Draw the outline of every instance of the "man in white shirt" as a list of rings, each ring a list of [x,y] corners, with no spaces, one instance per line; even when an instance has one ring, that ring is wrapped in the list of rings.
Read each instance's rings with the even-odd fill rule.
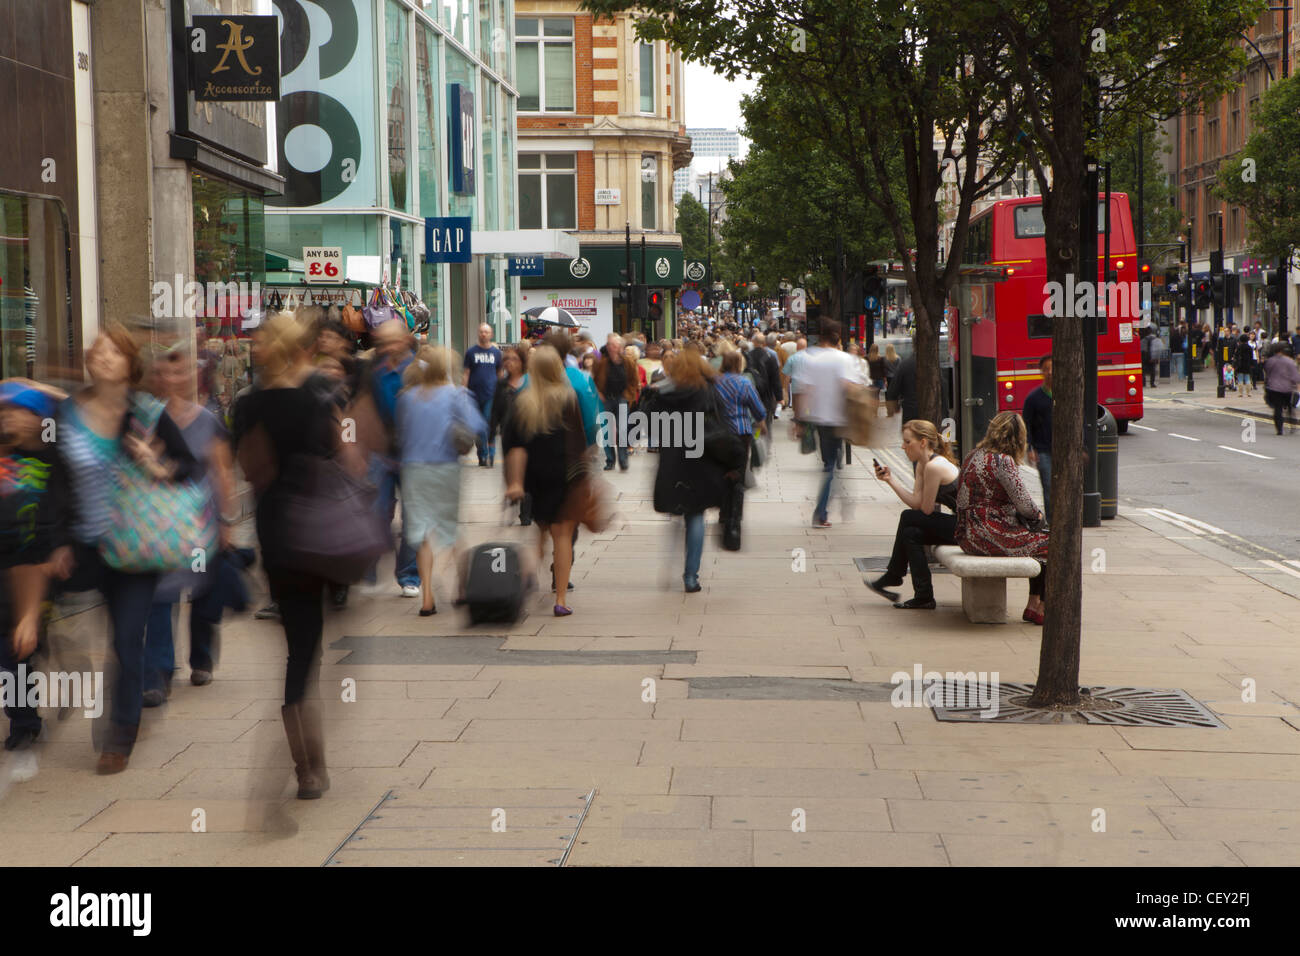
[[[829,529],[828,508],[831,489],[842,440],[835,432],[847,422],[845,410],[845,387],[856,383],[857,371],[853,357],[840,349],[840,331],[837,322],[822,322],[819,344],[806,350],[805,357],[795,370],[792,385],[797,385],[795,400],[796,421],[817,429],[823,468],[823,481],[813,516],[813,527]]]

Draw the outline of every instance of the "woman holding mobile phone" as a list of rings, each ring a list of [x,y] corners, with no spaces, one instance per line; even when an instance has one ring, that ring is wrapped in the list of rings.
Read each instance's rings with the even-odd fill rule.
[[[956,493],[959,470],[949,444],[930,421],[910,420],[902,427],[902,447],[914,470],[912,489],[906,489],[887,467],[872,459],[876,478],[887,483],[907,508],[900,515],[891,557],[885,573],[874,581],[864,581],[869,588],[892,602],[899,609],[932,609],[936,608],[928,562],[924,550],[926,544],[956,544]],[[907,601],[900,601],[901,594],[888,589],[902,585],[910,568],[915,596]],[[952,513],[946,514],[939,510],[946,504]]]

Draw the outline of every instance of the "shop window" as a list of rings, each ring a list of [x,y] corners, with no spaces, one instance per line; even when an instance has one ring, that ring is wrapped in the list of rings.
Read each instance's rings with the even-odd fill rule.
[[[518,155],[519,217],[519,229],[552,229],[571,230],[577,228],[576,201],[576,155],[563,153],[531,154]]]
[[[518,109],[522,112],[573,112],[575,108],[573,20],[550,18],[516,18],[516,76],[519,94]]]
[[[78,331],[72,322],[71,283],[72,260],[68,217],[61,201],[0,191],[0,377],[19,376],[67,386],[82,379]]]

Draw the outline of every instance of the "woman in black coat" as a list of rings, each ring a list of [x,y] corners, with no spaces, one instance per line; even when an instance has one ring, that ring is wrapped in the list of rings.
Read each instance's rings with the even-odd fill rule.
[[[654,507],[657,512],[684,516],[685,522],[685,565],[683,577],[686,593],[701,591],[698,577],[704,539],[704,511],[721,506],[728,487],[725,468],[704,452],[704,424],[716,406],[711,383],[716,374],[697,349],[689,347],[665,360],[666,380],[650,389],[643,407],[651,416],[649,428],[659,427],[659,458],[654,490]],[[654,417],[665,413],[680,413],[672,418]],[[674,423],[671,434],[664,429],[669,422]]]

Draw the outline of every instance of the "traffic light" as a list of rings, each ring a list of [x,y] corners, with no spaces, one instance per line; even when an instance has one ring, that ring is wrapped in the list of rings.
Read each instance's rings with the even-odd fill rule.
[[[1152,277],[1152,271],[1150,263],[1146,261],[1140,261],[1138,265],[1138,282],[1149,281]]]
[[[1190,279],[1181,279],[1177,285],[1177,294],[1176,303],[1178,306],[1189,310],[1194,308],[1194,303],[1192,285]]]
[[[1212,291],[1210,279],[1201,278],[1194,281],[1194,308],[1201,309],[1209,308],[1212,303]]]
[[[1285,273],[1281,271],[1266,273],[1266,300],[1271,303],[1279,303],[1283,300],[1284,282]]]
[[[648,314],[648,288],[644,285],[636,284],[631,287],[632,294],[631,296],[630,317],[634,319],[645,319]]]
[[[648,305],[652,307],[661,307],[662,301],[662,294],[659,290],[655,290],[648,293]]]
[[[1236,273],[1226,273],[1224,277],[1224,289],[1225,303],[1228,307],[1237,308],[1240,303],[1240,276]]]
[[[1211,287],[1210,296],[1212,304],[1216,307],[1222,308],[1225,303],[1225,275],[1222,273],[1216,273],[1211,276]]]

